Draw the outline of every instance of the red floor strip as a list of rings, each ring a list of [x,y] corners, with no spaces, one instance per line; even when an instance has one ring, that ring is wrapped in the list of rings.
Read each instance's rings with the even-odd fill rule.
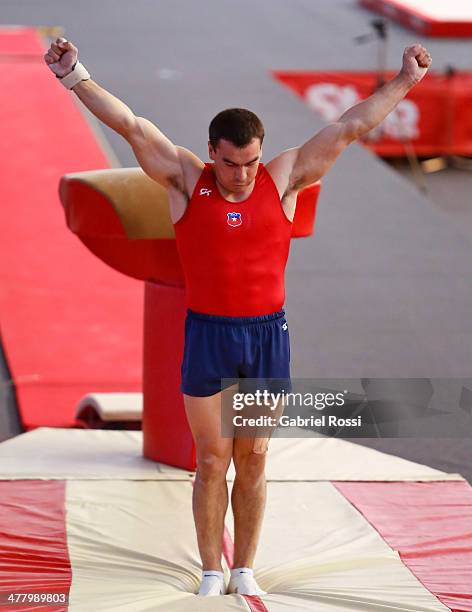
[[[252,612],[268,612],[268,610],[261,598],[259,596],[241,595],[245,600],[249,607]]]
[[[225,524],[223,540],[223,555],[229,568],[233,568],[234,560],[234,544],[228,529]],[[241,595],[244,599],[252,612],[269,612],[262,600],[259,596]]]
[[[233,568],[234,560],[234,544],[228,529],[225,524],[224,530],[223,541],[223,555],[226,561],[229,568]]]
[[[19,480],[17,481],[0,481],[0,594],[3,605],[8,593],[42,593],[69,594],[72,578],[72,574],[67,545],[65,518],[65,481],[53,481]],[[59,612],[67,610],[67,605],[38,606],[0,606],[1,611],[10,610],[14,611],[38,609]]]
[[[472,488],[466,481],[444,481],[440,482],[333,482],[334,486],[358,509],[393,549],[398,551],[403,562],[426,588],[454,612],[472,612]]]
[[[0,313],[1,338],[18,396],[22,421],[26,429],[41,426],[73,427],[76,406],[82,395],[92,391],[140,391],[142,387],[142,346],[143,284],[114,271],[92,254],[66,226],[64,211],[58,196],[59,179],[65,173],[110,167],[109,163],[92,130],[74,102],[75,94],[66,91],[49,71],[42,58],[45,48],[37,32],[33,28],[0,29],[0,125],[2,132],[0,143],[0,162],[2,169],[0,188]]]

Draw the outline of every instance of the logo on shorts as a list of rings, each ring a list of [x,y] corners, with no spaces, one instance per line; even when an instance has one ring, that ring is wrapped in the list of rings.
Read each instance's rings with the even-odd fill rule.
[[[241,213],[239,212],[229,212],[231,213],[227,213],[227,222],[229,226],[235,227],[240,226],[242,223]]]
[[[201,188],[199,194],[201,196],[210,196],[212,190],[207,188]]]
[[[286,322],[282,325],[282,329],[285,330],[289,329],[288,328],[288,326]]]

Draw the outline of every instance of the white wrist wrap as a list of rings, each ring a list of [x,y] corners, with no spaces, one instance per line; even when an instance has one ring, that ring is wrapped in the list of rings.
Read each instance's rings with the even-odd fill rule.
[[[90,79],[90,75],[84,66],[78,61],[73,71],[68,74],[59,80],[67,89],[72,89],[75,85],[81,81]]]

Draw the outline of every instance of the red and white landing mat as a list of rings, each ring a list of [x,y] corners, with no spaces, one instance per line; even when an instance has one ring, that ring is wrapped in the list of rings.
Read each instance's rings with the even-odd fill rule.
[[[472,3],[468,0],[359,0],[360,5],[386,16],[419,33],[430,36],[445,37],[472,37]]]
[[[142,459],[141,432],[56,429],[41,428],[0,444],[0,595],[4,600],[8,593],[65,593],[69,598],[69,611],[202,611],[339,612],[394,610],[398,612],[472,611],[472,487],[458,474],[449,474],[345,441],[329,438],[271,439],[268,458],[266,511],[255,566],[256,578],[267,594],[261,597],[230,595],[208,598],[196,597],[201,569],[192,515],[193,473]],[[227,575],[233,547],[233,516],[228,508],[223,564]],[[227,477],[230,489],[235,475],[232,468]],[[46,610],[67,610],[64,604]]]

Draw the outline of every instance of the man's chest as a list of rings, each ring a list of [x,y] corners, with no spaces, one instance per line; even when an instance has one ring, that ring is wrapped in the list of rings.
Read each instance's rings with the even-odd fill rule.
[[[251,206],[243,206],[249,202],[234,202],[234,203],[219,199],[215,202],[211,188],[202,187],[198,193],[194,194],[193,207],[197,206],[201,216],[208,217],[208,212],[210,212],[217,227],[222,221],[231,227],[237,227],[242,226],[246,221],[246,227],[254,227],[253,217],[257,212],[257,203],[251,202]],[[171,220],[174,224],[183,217],[186,212],[189,205],[189,201],[186,195],[180,191],[174,188],[169,188],[168,193]],[[274,202],[273,206],[274,218],[276,218],[278,212],[276,208],[281,207],[285,217],[292,221],[295,213],[296,201],[296,194],[292,193],[284,198],[282,202]],[[270,222],[273,215],[268,213],[266,208],[264,216],[266,225]]]

